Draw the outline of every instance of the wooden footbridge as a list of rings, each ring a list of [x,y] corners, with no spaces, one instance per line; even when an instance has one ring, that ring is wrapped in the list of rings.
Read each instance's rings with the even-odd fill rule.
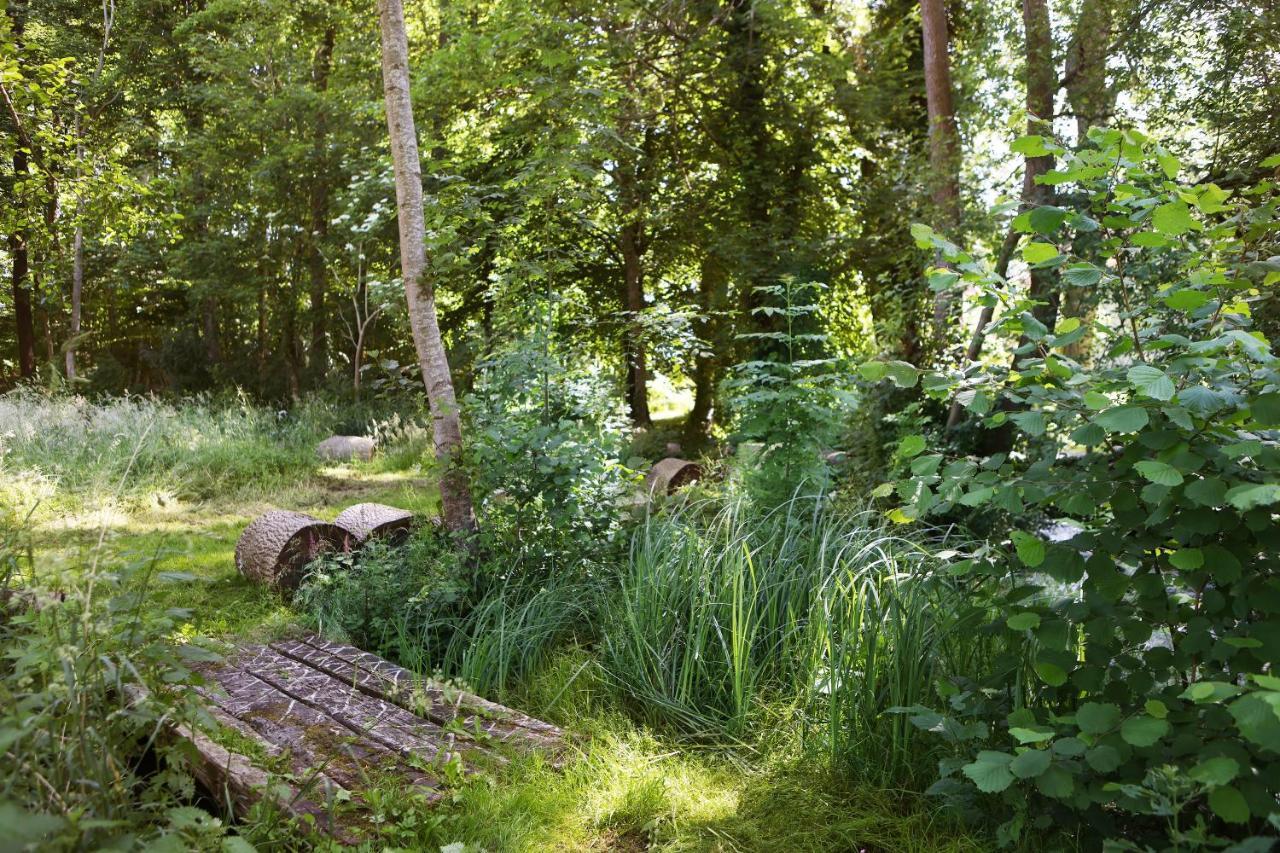
[[[564,756],[565,740],[562,730],[466,692],[427,680],[375,655],[309,634],[292,639],[237,647],[226,660],[203,669],[207,684],[199,689],[208,702],[217,735],[185,728],[178,733],[194,745],[198,757],[196,772],[204,787],[240,815],[264,797],[271,797],[286,813],[312,816],[319,828],[342,840],[356,840],[362,820],[361,790],[380,784],[410,786],[431,802],[451,783],[507,763],[513,755],[538,751],[555,763]]]

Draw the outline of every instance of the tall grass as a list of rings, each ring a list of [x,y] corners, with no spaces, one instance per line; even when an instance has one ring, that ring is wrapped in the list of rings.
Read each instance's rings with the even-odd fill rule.
[[[892,534],[873,513],[841,510],[822,496],[794,499],[763,515],[743,496],[691,503],[650,518],[637,532],[621,580],[617,604],[605,621],[602,664],[611,681],[650,718],[700,736],[748,738],[766,707],[787,703],[797,710],[806,737],[859,777],[884,784],[910,782],[926,757],[906,719],[886,712],[892,707],[937,703],[933,682],[945,674],[980,670],[997,650],[970,630],[979,614],[925,544]]]
[[[139,396],[92,400],[79,396],[50,394],[22,389],[0,396],[0,501],[26,504],[51,502],[75,509],[97,504],[109,497],[136,499],[155,495],[201,499],[265,493],[315,472],[321,465],[315,454],[316,443],[337,429],[369,428],[369,412],[354,412],[348,407],[320,397],[310,398],[286,412],[253,403],[242,394],[216,398],[201,396],[174,402]],[[407,445],[411,454],[425,448],[413,421],[396,417],[381,424],[387,445]],[[131,459],[130,477],[122,476]],[[406,461],[396,452],[395,462]]]

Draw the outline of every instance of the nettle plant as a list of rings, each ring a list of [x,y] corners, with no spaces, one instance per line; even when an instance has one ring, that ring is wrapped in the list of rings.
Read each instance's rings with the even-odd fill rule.
[[[938,251],[948,264],[930,271],[934,286],[964,289],[997,310],[987,338],[1019,341],[1012,360],[1002,356],[946,373],[920,373],[900,363],[863,365],[864,376],[920,385],[931,398],[960,401],[983,428],[1014,431],[1011,452],[959,457],[932,452],[924,435],[907,436],[897,448],[899,479],[878,488],[877,497],[898,499],[889,514],[899,522],[982,511],[1009,520],[1009,547],[991,546],[955,564],[954,570],[1000,581],[991,628],[1025,638],[1025,659],[983,683],[958,677],[938,686],[946,710],[900,709],[956,745],[933,791],[975,805],[979,792],[1002,799],[1012,815],[1000,832],[1010,842],[1028,826],[1062,826],[1073,819],[1116,849],[1215,847],[1280,829],[1280,525],[1280,361],[1251,319],[1280,283],[1280,220],[1273,181],[1233,193],[1211,184],[1180,184],[1178,159],[1136,131],[1094,130],[1082,150],[1068,151],[1041,137],[1022,138],[1019,150],[1056,154],[1064,165],[1042,179],[1073,189],[1074,208],[1040,207],[1018,215],[1013,226],[1026,235],[1020,254],[1030,267],[1054,270],[1063,287],[1100,289],[1096,318],[1063,316],[1051,331],[1036,319],[1026,291],[923,225],[914,230],[920,247]],[[1067,353],[1088,331],[1093,358],[1078,361]],[[1270,843],[1254,839],[1233,850],[1269,849]],[[1069,537],[1047,535],[1051,523]]]

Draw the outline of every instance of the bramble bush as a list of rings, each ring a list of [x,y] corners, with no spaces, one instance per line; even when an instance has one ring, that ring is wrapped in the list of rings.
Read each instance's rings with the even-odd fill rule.
[[[897,447],[898,477],[875,494],[898,499],[890,514],[898,522],[984,511],[1008,518],[1010,548],[978,548],[952,570],[1004,578],[1000,617],[987,628],[1021,637],[1025,657],[977,681],[956,676],[938,685],[945,709],[898,709],[956,745],[932,791],[972,806],[1003,803],[1002,838],[1011,843],[1028,827],[1072,827],[1114,849],[1269,849],[1280,820],[1280,531],[1280,360],[1254,322],[1280,281],[1280,220],[1273,181],[1234,191],[1206,183],[1180,183],[1178,159],[1139,132],[1095,129],[1081,150],[1069,151],[1039,136],[1023,137],[1015,147],[1027,155],[1054,153],[1063,165],[1040,180],[1072,190],[1072,207],[1044,206],[1020,213],[1013,226],[1026,235],[1020,254],[1029,267],[1052,271],[1063,287],[1093,289],[1100,307],[1096,318],[1063,316],[1046,329],[1025,291],[925,226],[913,229],[920,247],[936,250],[949,264],[929,271],[933,287],[974,290],[998,311],[987,338],[1018,339],[1013,358],[924,374],[902,364],[867,363],[863,377],[915,384],[938,400],[958,399],[985,430],[1013,429],[1012,452],[963,456],[931,451],[926,435],[907,435]],[[1071,522],[1074,535],[1061,542],[1042,535],[1048,521]],[[1095,358],[1077,359],[1069,348],[1091,333]]]

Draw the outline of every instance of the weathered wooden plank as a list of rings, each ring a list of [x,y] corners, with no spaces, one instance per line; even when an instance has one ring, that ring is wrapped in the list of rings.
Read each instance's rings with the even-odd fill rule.
[[[201,690],[217,707],[248,725],[262,741],[274,745],[289,754],[291,764],[304,779],[311,772],[324,773],[339,785],[354,791],[369,785],[371,770],[399,772],[411,783],[430,790],[438,787],[436,780],[417,769],[405,766],[397,753],[363,736],[327,714],[288,694],[263,678],[234,664],[218,669],[213,676],[224,692]]]
[[[557,727],[464,691],[448,689],[381,658],[348,645],[325,640],[315,635],[306,635],[296,642],[272,644],[279,650],[289,649],[288,653],[363,690],[442,724],[460,719],[463,728],[471,732],[477,727],[503,742],[521,738],[540,748],[556,748],[564,745],[564,732]]]
[[[505,762],[501,757],[480,746],[477,738],[465,732],[447,730],[394,704],[372,696],[328,674],[290,657],[273,647],[264,647],[247,651],[237,662],[240,667],[253,673],[281,691],[344,724],[354,732],[402,755],[438,767],[452,760],[455,753],[468,765],[488,765]]]

